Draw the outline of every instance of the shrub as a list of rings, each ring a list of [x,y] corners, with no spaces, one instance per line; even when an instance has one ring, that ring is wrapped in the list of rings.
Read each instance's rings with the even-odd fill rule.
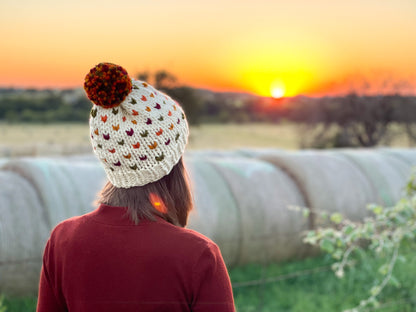
[[[402,249],[414,244],[416,232],[416,185],[415,181],[416,171],[413,172],[406,188],[406,194],[394,207],[384,207],[372,204],[367,207],[372,211],[372,216],[364,219],[363,222],[353,222],[343,218],[342,214],[336,213],[329,216],[334,226],[322,228],[308,232],[304,240],[307,243],[318,246],[337,261],[331,266],[337,277],[343,278],[347,267],[353,266],[359,258],[368,255],[375,256],[383,260],[378,268],[378,278],[370,290],[367,298],[362,300],[359,305],[349,310],[353,312],[360,311],[371,306],[377,307],[379,303],[379,298],[384,288],[389,284],[395,287],[400,287],[401,283],[395,276],[393,271],[397,261],[407,261],[401,254]]]

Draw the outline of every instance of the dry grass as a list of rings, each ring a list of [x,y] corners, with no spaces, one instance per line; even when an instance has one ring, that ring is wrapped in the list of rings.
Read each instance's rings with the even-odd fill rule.
[[[88,124],[71,124],[63,123],[42,125],[32,124],[0,124],[0,157],[54,155],[78,154],[91,152]],[[290,123],[283,123],[278,125],[266,124],[206,124],[196,127],[192,127],[188,149],[224,149],[249,148],[264,148],[297,149],[299,145],[299,138],[300,132],[296,124]],[[389,145],[399,147],[408,147],[409,143],[404,134],[399,133],[396,126],[393,130],[396,134]]]
[[[29,124],[0,124],[0,157],[11,156],[36,155],[48,155],[86,153],[90,152],[89,130],[87,124],[49,124],[45,125]],[[209,124],[191,128],[191,134],[188,149],[233,149],[243,147],[269,147],[291,149],[297,149],[297,144],[295,126],[292,124],[281,125],[259,124],[250,124],[244,125],[226,124],[222,125],[214,124]]]
[[[267,124],[207,124],[191,128],[191,133],[189,149],[233,149],[246,147],[261,148],[261,147],[268,148],[297,149],[298,145],[296,125],[292,124],[281,124],[277,125]]]
[[[55,155],[68,154],[85,153],[90,151],[89,134],[88,125],[78,124],[50,124],[46,125],[34,124],[0,124],[0,157],[9,156],[24,156],[47,155]]]

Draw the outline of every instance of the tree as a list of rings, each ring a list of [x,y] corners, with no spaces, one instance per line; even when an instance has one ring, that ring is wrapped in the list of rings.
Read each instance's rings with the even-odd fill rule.
[[[416,141],[416,97],[412,97],[408,96],[401,99],[400,104],[397,111],[396,120],[402,124],[407,135],[409,142],[414,144]]]
[[[301,141],[304,147],[324,148],[343,147],[370,147],[378,145],[382,140],[386,139],[388,128],[395,120],[397,110],[401,97],[389,95],[369,96],[360,96],[354,93],[352,93],[344,97],[313,99],[310,104],[305,104],[297,108],[292,115],[294,119],[300,121],[303,125],[302,129],[303,137]]]
[[[135,76],[141,80],[150,81],[150,83],[153,83],[156,88],[164,92],[170,96],[180,104],[184,110],[187,117],[189,123],[193,125],[199,124],[201,115],[201,101],[196,94],[195,90],[188,86],[180,86],[177,82],[177,78],[172,74],[165,70],[159,70],[153,74],[145,72],[140,73]]]
[[[155,87],[158,89],[164,90],[168,90],[174,88],[177,81],[177,78],[172,74],[164,70],[158,70],[154,75]]]
[[[149,79],[149,73],[147,72],[141,72],[142,73],[138,73],[136,76],[138,80],[144,81],[148,81]]]
[[[391,96],[358,96],[355,94],[350,94],[344,98],[343,105],[336,119],[339,127],[344,128],[351,137],[352,141],[357,143],[361,146],[370,147],[377,145],[382,140],[386,134],[389,124],[393,121],[394,105],[395,104]]]

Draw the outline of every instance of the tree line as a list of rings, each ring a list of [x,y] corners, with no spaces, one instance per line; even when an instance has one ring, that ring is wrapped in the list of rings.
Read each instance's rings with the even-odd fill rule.
[[[299,96],[291,98],[276,99],[241,93],[223,93],[183,86],[178,83],[176,77],[162,70],[154,73],[139,73],[136,77],[141,80],[148,81],[158,89],[163,91],[179,102],[183,107],[191,125],[197,125],[201,123],[237,123],[256,122],[279,123],[289,121],[299,125],[301,147],[325,148],[344,147],[370,147],[382,143],[388,145],[393,136],[392,127],[398,127],[407,134],[409,141],[416,142],[416,97],[397,94],[389,95],[366,96],[352,93],[345,96],[314,98]],[[91,104],[82,90],[24,90],[0,89],[0,122],[31,122],[42,123],[65,122],[84,122],[88,121]]]

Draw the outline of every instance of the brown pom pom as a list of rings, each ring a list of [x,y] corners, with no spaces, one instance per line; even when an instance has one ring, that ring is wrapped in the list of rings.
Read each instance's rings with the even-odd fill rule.
[[[111,108],[119,105],[127,96],[131,92],[132,88],[131,80],[126,70],[120,66],[109,63],[100,63],[90,70],[90,72],[85,76],[84,88],[89,99],[94,103],[105,108]]]

